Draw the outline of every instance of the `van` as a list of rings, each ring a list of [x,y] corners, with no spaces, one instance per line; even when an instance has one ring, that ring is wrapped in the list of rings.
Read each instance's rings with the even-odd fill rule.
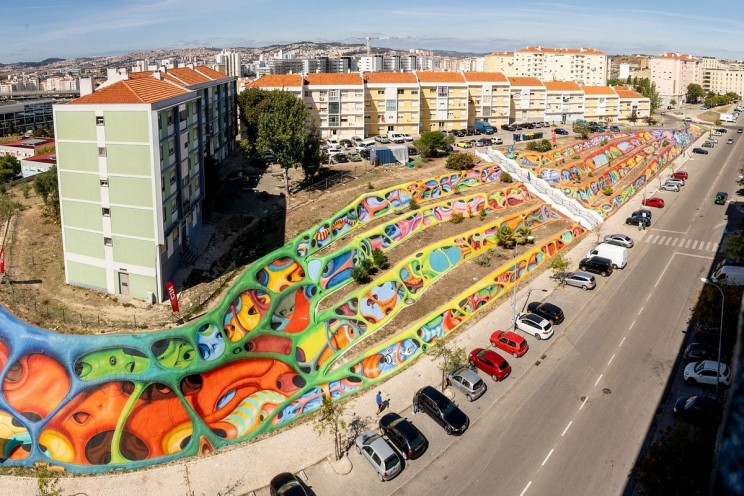
[[[744,267],[738,266],[723,266],[715,272],[712,277],[712,281],[721,284],[736,286],[744,286]]]
[[[365,140],[357,143],[356,147],[355,148],[357,152],[360,152],[364,150],[368,150],[374,147],[376,143],[373,139],[371,140]]]
[[[601,243],[588,253],[587,253],[586,257],[592,257],[597,256],[606,258],[611,260],[613,269],[622,269],[627,265],[628,255],[628,249],[624,247],[605,243]]]
[[[403,134],[398,132],[387,132],[387,137],[390,141],[394,143],[401,144],[405,142],[405,138]]]
[[[713,130],[710,132],[711,136],[722,136],[722,134],[721,132],[716,130]]]
[[[494,134],[494,131],[495,132],[493,128],[488,122],[480,120],[475,120],[474,125],[475,129],[479,131],[482,134],[489,134],[487,135]]]
[[[713,271],[715,272],[725,266],[744,267],[744,259],[729,258],[725,258],[718,263]]]

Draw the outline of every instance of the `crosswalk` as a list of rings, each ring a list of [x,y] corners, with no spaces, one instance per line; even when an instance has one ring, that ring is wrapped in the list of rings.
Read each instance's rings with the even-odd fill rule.
[[[700,240],[650,233],[641,240],[646,243],[662,246],[674,247],[680,249],[686,249],[703,251],[708,252],[717,252],[720,243],[704,240]]]

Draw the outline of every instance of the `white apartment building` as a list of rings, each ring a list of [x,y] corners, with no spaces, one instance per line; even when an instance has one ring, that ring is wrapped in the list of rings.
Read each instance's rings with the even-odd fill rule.
[[[655,86],[661,100],[662,107],[666,107],[673,100],[680,102],[684,101],[687,90],[688,84],[702,84],[702,72],[700,59],[687,54],[668,52],[650,59],[649,66],[651,73],[651,81]]]
[[[215,57],[217,65],[224,66],[226,74],[231,77],[239,77],[242,75],[241,64],[241,53],[224,50]]]
[[[532,46],[513,52],[497,52],[486,56],[483,64],[484,70],[502,72],[508,77],[531,77],[546,81],[572,81],[586,85],[605,85],[607,81],[608,62],[607,57],[603,52],[593,48],[552,48],[540,46]]]
[[[730,92],[737,93],[741,98],[744,94],[744,70],[713,69],[711,70],[703,70],[702,87],[705,92],[712,92],[718,94],[725,94]]]

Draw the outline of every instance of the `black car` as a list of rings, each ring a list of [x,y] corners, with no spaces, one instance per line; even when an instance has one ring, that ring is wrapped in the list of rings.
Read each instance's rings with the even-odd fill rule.
[[[555,325],[561,324],[564,320],[564,314],[561,308],[553,304],[546,302],[532,302],[528,304],[527,309],[530,313],[536,314],[550,321]]]
[[[270,482],[270,496],[309,496],[309,492],[306,491],[305,487],[299,479],[294,474],[288,473],[281,473],[272,478]]]
[[[619,132],[621,131],[619,127],[615,125],[612,126],[608,129],[613,132]]]
[[[508,131],[515,131],[518,129],[516,125],[514,124],[502,124],[501,127],[501,129]]]
[[[696,147],[692,149],[692,153],[701,154],[707,155],[709,152],[703,148]]]
[[[331,157],[331,162],[334,163],[345,163],[349,162],[348,156],[346,154],[340,153],[341,154],[336,154]]]
[[[466,136],[472,136],[474,133],[474,128],[469,128],[463,131]]]
[[[568,135],[569,133],[568,131],[562,128],[557,128],[553,131],[558,135]]]
[[[339,145],[346,148],[350,148],[356,145],[350,140],[348,139],[342,139],[339,141]]]
[[[716,195],[714,203],[718,205],[725,205],[727,201],[728,197],[728,193],[726,192],[718,192]]]
[[[592,272],[602,275],[605,278],[613,273],[612,260],[602,257],[595,256],[582,259],[579,263],[579,267],[581,271]]]
[[[414,411],[423,411],[443,427],[447,434],[461,435],[469,427],[469,417],[463,412],[448,398],[432,386],[426,386],[418,391],[414,396],[413,403]]]
[[[717,347],[719,341],[720,333],[720,328],[718,327],[697,324],[694,330],[693,337],[695,341]]]
[[[534,129],[535,127],[534,123],[528,122],[527,123],[523,123],[522,126],[523,129]]]
[[[648,227],[652,224],[650,218],[643,217],[637,216],[632,216],[625,219],[627,220],[624,222],[628,225],[632,225],[639,226]]]
[[[695,342],[688,345],[683,352],[683,358],[685,362],[694,362],[706,360],[715,360],[717,356],[717,348],[707,344]]]
[[[704,396],[696,395],[694,396],[678,398],[674,406],[673,411],[675,418],[692,423],[711,424],[716,424],[720,421],[723,409],[721,403],[714,398]]]
[[[370,159],[370,150],[368,149],[364,149],[359,152],[360,155],[363,159],[368,160]]]
[[[466,135],[464,130],[454,130],[452,134],[456,137],[463,137]]]
[[[422,455],[426,450],[428,446],[428,441],[424,435],[409,421],[396,413],[388,413],[381,418],[379,422],[379,426],[382,432],[399,451],[403,454],[406,459],[415,459]]]

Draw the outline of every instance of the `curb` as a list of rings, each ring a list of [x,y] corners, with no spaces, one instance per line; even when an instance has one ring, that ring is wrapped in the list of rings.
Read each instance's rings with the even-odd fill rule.
[[[353,467],[352,463],[348,457],[348,454],[345,453],[339,460],[335,460],[333,455],[329,455],[326,459],[335,472],[339,475],[346,475],[350,473]]]

